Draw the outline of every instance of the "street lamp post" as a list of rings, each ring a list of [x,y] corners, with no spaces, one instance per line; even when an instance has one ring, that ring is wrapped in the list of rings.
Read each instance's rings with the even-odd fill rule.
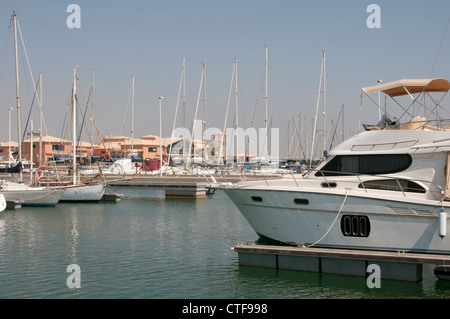
[[[162,177],[162,129],[161,112],[161,102],[163,98],[162,96],[159,96],[159,113],[160,117],[159,119],[160,123],[159,127],[160,126],[160,145],[160,177]]]

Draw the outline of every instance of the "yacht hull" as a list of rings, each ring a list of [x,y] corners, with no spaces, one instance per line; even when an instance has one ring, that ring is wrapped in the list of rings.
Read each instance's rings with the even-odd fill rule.
[[[412,252],[450,254],[450,237],[439,237],[439,213],[442,209],[450,211],[450,206],[438,206],[436,201],[432,201],[402,200],[385,196],[361,194],[337,190],[320,192],[304,190],[287,191],[277,190],[250,189],[243,187],[227,187],[222,188],[259,236],[293,245],[311,245],[322,247],[392,251],[408,251]],[[450,221],[446,219],[447,229]]]
[[[2,190],[0,193],[4,195],[6,201],[18,201],[22,202],[22,206],[55,206],[59,201],[64,191],[63,190],[39,188],[40,189],[22,190]]]
[[[65,187],[64,193],[59,201],[66,202],[93,202],[101,200],[104,194],[105,190],[103,184],[89,184],[87,185],[79,185],[69,186]]]

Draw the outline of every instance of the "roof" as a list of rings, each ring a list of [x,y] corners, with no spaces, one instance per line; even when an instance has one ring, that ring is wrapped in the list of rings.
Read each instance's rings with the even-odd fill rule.
[[[59,138],[61,137],[56,137],[47,135],[46,136],[42,136],[42,142],[45,143],[52,143],[61,144],[59,143],[67,144],[71,144],[72,142],[71,140],[63,139]],[[82,141],[77,141],[78,148],[79,147],[90,147],[91,145],[91,143]],[[35,143],[39,142],[39,137],[35,137],[33,140],[33,143]],[[25,140],[24,139],[23,143],[30,143],[30,139],[29,138]]]
[[[9,147],[10,143],[11,143],[11,147],[16,147],[18,146],[18,142],[11,141],[11,142],[0,142],[0,147]]]
[[[160,137],[155,135],[145,135],[147,136],[142,136],[141,139],[148,141],[149,141],[150,145],[155,145],[159,146],[160,141]],[[163,137],[161,140],[162,145],[166,146],[179,141],[183,139],[182,138],[176,137]]]
[[[103,140],[106,141],[112,141],[110,142],[116,141],[120,141],[129,140],[130,138],[131,137],[123,136],[116,136],[110,135],[109,135],[102,136]]]
[[[392,97],[411,94],[425,92],[445,92],[449,91],[450,87],[450,83],[447,79],[441,78],[437,78],[433,79],[404,79],[391,82],[374,86],[362,88],[362,91],[367,94],[378,92],[382,92]]]
[[[42,136],[42,141],[46,143],[68,143],[69,141],[65,139],[60,139],[62,138],[47,135],[46,136]],[[23,143],[30,143],[30,138],[23,140]],[[34,137],[33,140],[33,142],[37,142],[39,141],[39,137]]]

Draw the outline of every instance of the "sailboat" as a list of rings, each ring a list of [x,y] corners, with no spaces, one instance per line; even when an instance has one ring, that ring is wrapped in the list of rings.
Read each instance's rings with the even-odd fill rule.
[[[21,148],[22,144],[20,108],[19,80],[18,63],[17,38],[17,16],[15,12],[13,12],[14,40],[15,63],[16,85],[16,98],[17,108],[19,148],[18,156],[19,178],[19,182],[5,181],[0,181],[0,193],[6,201],[18,201],[22,202],[22,206],[55,206],[63,194],[64,190],[53,188],[31,186],[23,183],[21,166],[22,160],[22,155]]]
[[[76,106],[77,96],[76,73],[76,68],[73,68],[73,80],[72,103],[72,117],[73,115],[72,124],[73,150],[72,167],[72,181],[71,185],[60,187],[65,190],[60,200],[62,201],[79,202],[84,202],[97,201],[101,200],[104,194],[105,190],[103,185],[99,183],[83,183],[77,178],[76,169],[77,164],[76,149]]]

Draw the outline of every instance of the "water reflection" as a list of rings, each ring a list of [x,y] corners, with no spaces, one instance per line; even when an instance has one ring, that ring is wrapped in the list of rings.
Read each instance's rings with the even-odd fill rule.
[[[436,281],[432,275],[420,283],[409,283],[381,280],[382,289],[367,289],[364,278],[239,266],[237,253],[229,249],[239,242],[253,240],[263,243],[224,194],[218,193],[211,199],[192,200],[174,199],[164,200],[164,192],[137,188],[123,188],[118,191],[125,195],[120,203],[73,204],[65,203],[52,208],[25,208],[15,211],[5,211],[0,214],[0,298],[281,298],[285,299],[356,298],[450,298],[450,284]],[[78,264],[81,269],[81,289],[70,289],[65,285],[68,274],[65,270],[69,264]]]

